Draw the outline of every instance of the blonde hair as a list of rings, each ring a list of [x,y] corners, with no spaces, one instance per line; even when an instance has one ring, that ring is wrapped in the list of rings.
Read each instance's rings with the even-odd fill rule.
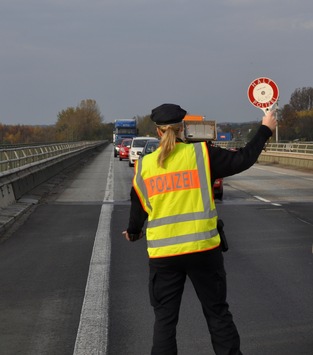
[[[163,168],[164,167],[164,163],[165,161],[174,149],[175,148],[176,140],[183,126],[181,122],[177,124],[157,126],[157,127],[162,133],[160,142],[161,150],[157,160],[158,165]]]

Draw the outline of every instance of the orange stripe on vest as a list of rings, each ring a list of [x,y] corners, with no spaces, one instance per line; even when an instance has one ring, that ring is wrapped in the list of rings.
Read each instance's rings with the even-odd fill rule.
[[[188,170],[184,171],[174,172],[151,177],[144,180],[149,198],[154,195],[177,191],[185,190],[189,189],[200,188],[200,182],[198,172],[197,170]]]

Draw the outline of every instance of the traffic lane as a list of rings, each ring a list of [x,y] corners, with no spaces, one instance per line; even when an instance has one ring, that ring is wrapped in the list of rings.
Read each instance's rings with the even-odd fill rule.
[[[95,205],[38,205],[27,221],[5,242],[0,245],[0,353],[4,355],[27,354],[60,354],[65,355],[73,353],[89,267],[90,259],[101,206]]]
[[[129,201],[130,199],[130,192],[132,185],[132,181],[134,174],[134,167],[129,167],[128,164],[128,160],[125,160],[119,161],[118,158],[115,158],[114,165],[114,174],[115,178],[114,185],[114,200],[117,201]]]
[[[152,337],[153,319],[153,311],[149,304],[148,283],[149,272],[145,238],[135,242],[130,242],[126,241],[121,232],[127,228],[130,206],[129,202],[124,204],[114,204],[114,208],[112,213],[111,232],[111,257],[109,303],[109,314],[108,355],[120,355],[124,354],[131,355],[145,355],[150,353]]]
[[[224,254],[226,271],[228,275],[228,301],[241,337],[243,353],[256,355],[273,354],[279,355],[312,354],[313,344],[311,335],[313,330],[312,303],[313,286],[312,281],[312,226],[290,217],[288,213],[282,209],[261,203],[255,204],[233,206],[217,203],[219,214],[224,219],[230,250]],[[121,235],[123,228],[127,226],[129,205],[115,205],[112,220],[112,245],[110,299],[109,355],[117,354],[142,355],[150,353],[152,340],[153,314],[148,297],[148,264],[145,240],[132,243],[125,241]],[[177,329],[178,354],[187,355],[194,353],[202,355],[212,352],[209,335],[200,304],[189,280],[187,280],[181,306],[180,319]]]
[[[296,202],[306,202],[311,203],[313,200],[313,190],[312,186],[313,178],[312,173],[305,172],[286,168],[280,168],[273,166],[268,166],[256,164],[253,167],[236,175],[225,178],[224,182],[226,189],[229,187],[238,191],[243,191],[252,197],[255,196],[259,196],[275,203]],[[227,191],[225,191],[225,197],[227,197]]]
[[[241,335],[243,353],[258,355],[265,354],[291,355],[295,354],[312,355],[313,347],[313,305],[312,301],[313,289],[313,257],[312,253],[313,227],[292,215],[283,207],[262,203],[254,205],[218,205],[219,214],[225,222],[225,229],[230,249],[225,255],[225,263],[228,276],[228,299],[238,328]],[[313,208],[312,204],[306,206],[306,213]],[[292,205],[293,209],[297,210],[297,205]]]
[[[126,203],[121,204],[115,203],[112,215],[111,232],[111,264],[110,277],[109,330],[108,355],[145,355],[150,353],[152,344],[154,317],[153,309],[150,304],[148,291],[149,273],[148,258],[145,238],[135,242],[127,242],[122,235],[122,231],[127,229],[130,205]],[[209,351],[213,352],[207,327],[200,303],[189,279],[187,279],[185,286],[180,313],[180,319],[177,329],[178,352],[182,355],[189,355],[193,353],[200,355],[208,354]]]
[[[82,160],[75,165],[68,168],[66,172],[66,177],[64,181],[54,188],[53,192],[47,196],[47,200],[50,202],[83,204],[84,203],[101,203],[103,200],[106,192],[106,185],[110,167],[110,163],[113,156],[111,146],[108,146],[100,151],[96,152],[87,159]]]
[[[128,242],[122,235],[122,231],[127,228],[130,205],[125,203],[123,204],[115,204],[112,215],[111,232],[111,259],[109,316],[108,355],[146,355],[150,353],[152,344],[154,317],[153,309],[150,304],[148,288],[149,274],[148,258],[145,238],[135,242]],[[212,349],[207,328],[200,304],[189,280],[187,280],[183,297],[180,315],[180,320],[177,330],[177,337],[179,354],[188,355],[193,353],[201,355],[208,353],[208,349]]]
[[[291,204],[283,204],[284,208],[292,215],[304,223],[306,223],[309,225],[313,226],[313,218],[312,207],[312,203],[293,203]]]
[[[299,348],[305,354],[312,354],[312,348],[309,337],[312,332],[312,324],[308,316],[312,314],[309,301],[311,297],[311,284],[302,292],[307,282],[303,277],[312,278],[311,270],[301,271],[303,258],[292,250],[300,248],[311,261],[312,231],[310,224],[305,225],[312,217],[312,203],[289,203],[301,200],[303,196],[311,196],[312,188],[306,181],[312,177],[305,175],[303,180],[297,176],[298,172],[288,169],[277,169],[271,172],[272,167],[262,166],[262,169],[251,169],[239,175],[225,179],[224,199],[222,203],[217,201],[218,211],[225,220],[226,232],[229,237],[230,251],[225,254],[225,262],[228,273],[229,304],[241,334],[244,354],[296,354]],[[188,279],[183,297],[177,333],[179,353],[185,355],[193,353],[206,354],[211,351],[210,339],[199,302]],[[129,314],[121,317],[124,330],[120,329],[116,318],[110,334],[119,334],[114,340],[112,353],[122,354],[124,345],[128,354],[149,354],[152,334],[153,316],[146,319],[145,315],[140,315],[141,309],[131,302],[126,307]],[[285,297],[290,292],[290,303],[283,303],[277,311],[282,320],[281,324],[277,322],[272,326],[272,319],[276,314],[275,302],[280,299],[280,293]],[[257,201],[255,197],[255,190],[262,197],[283,201],[281,209],[269,204]],[[119,234],[127,225],[129,213],[121,211],[116,222],[120,225]],[[127,285],[127,297],[135,291],[137,302],[142,303],[141,293]],[[276,282],[269,277],[277,267],[280,276]],[[304,299],[301,310],[298,305],[294,308],[289,304],[301,300],[301,292]],[[128,264],[126,251],[125,258],[118,262]],[[131,180],[125,172],[120,178]],[[295,257],[298,267],[294,269],[292,265]],[[284,262],[278,268],[277,264],[281,258]],[[301,314],[307,312],[302,324]],[[117,342],[122,342],[122,346],[114,348]],[[123,243],[122,247],[127,249],[129,244]],[[151,331],[151,337],[146,329],[147,325]],[[288,184],[279,182],[282,177]],[[284,273],[284,263],[287,263],[286,273]],[[294,343],[292,333],[294,331],[296,340]],[[303,280],[297,281],[299,273]],[[149,286],[144,284],[142,292]],[[284,177],[286,170],[290,176]],[[149,302],[144,306],[149,310]],[[286,217],[289,213],[293,214],[290,218]],[[295,232],[299,237],[294,239]],[[286,251],[280,254],[280,249]],[[300,283],[300,290],[296,287]],[[125,273],[132,272],[127,269]],[[131,319],[136,319],[135,324]],[[287,323],[283,322],[286,317]],[[132,332],[134,325],[136,329]]]

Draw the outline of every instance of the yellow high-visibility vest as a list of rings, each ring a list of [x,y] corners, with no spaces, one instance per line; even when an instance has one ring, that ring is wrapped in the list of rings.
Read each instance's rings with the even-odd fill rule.
[[[144,209],[148,214],[148,219],[146,233],[149,258],[158,258],[205,251],[218,247],[220,243],[220,237],[217,230],[217,214],[212,190],[208,149],[205,142],[192,144],[177,143],[174,150],[166,160],[163,168],[158,166],[157,159],[162,147],[158,148],[154,153],[146,155],[143,159],[139,159],[135,167],[135,175],[133,181],[133,185]]]

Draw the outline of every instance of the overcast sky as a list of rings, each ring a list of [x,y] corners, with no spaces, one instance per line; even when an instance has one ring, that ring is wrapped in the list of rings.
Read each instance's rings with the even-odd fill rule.
[[[280,106],[286,105],[295,89],[313,85],[313,0],[97,0],[0,0],[0,123],[11,124],[55,124],[59,111],[79,104],[82,99],[95,99],[106,123],[119,118],[128,118],[150,114],[151,109],[163,103],[177,103],[191,114],[201,114],[218,122],[244,122],[261,119],[262,111],[252,106],[247,97],[247,89],[251,82],[258,77],[269,77],[277,83],[280,91]]]

